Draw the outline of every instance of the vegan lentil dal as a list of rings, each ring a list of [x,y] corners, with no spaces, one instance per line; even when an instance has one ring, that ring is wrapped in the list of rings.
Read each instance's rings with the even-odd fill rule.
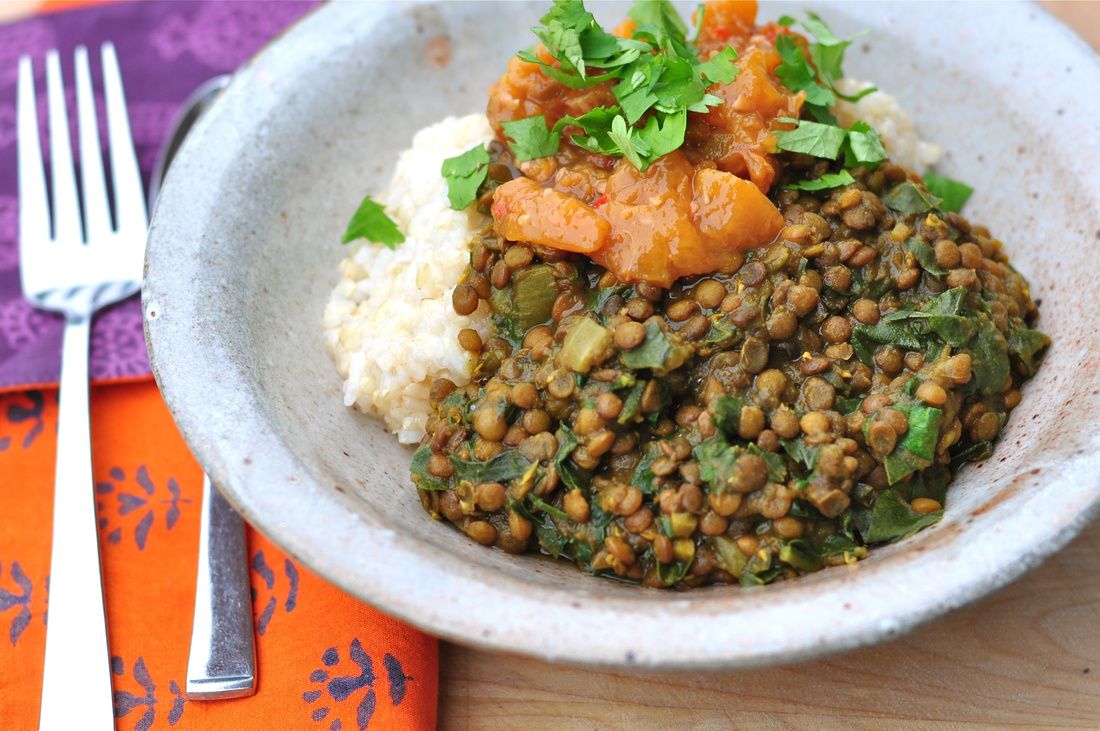
[[[667,2],[639,2],[615,35],[604,33],[578,2],[558,2],[535,31],[544,44],[515,58],[491,93],[488,116],[498,139],[444,163],[452,206],[490,213],[493,222],[472,241],[469,264],[450,297],[456,315],[491,312],[490,334],[463,328],[457,342],[476,362],[468,385],[437,377],[430,385],[432,412],[410,468],[424,508],[483,544],[514,553],[536,551],[576,562],[582,569],[660,588],[713,583],[763,584],[862,559],[870,546],[899,540],[940,520],[949,482],[962,464],[986,458],[1050,340],[1032,327],[1039,313],[1024,278],[1011,267],[1001,241],[957,212],[970,188],[938,176],[923,177],[887,159],[873,128],[859,122],[841,128],[832,116],[844,45],[816,15],[802,22],[815,43],[793,31],[791,18],[758,27],[752,2],[709,2],[698,11],[693,40]]]

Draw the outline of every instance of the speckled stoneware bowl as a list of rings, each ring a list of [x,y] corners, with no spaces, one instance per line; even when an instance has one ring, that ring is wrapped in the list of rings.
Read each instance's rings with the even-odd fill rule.
[[[335,4],[310,14],[249,64],[187,142],[167,181],[152,226],[145,297],[147,332],[157,378],[185,438],[208,472],[245,516],[299,560],[359,598],[438,635],[466,643],[564,661],[669,668],[735,667],[789,661],[887,639],[993,591],[1061,548],[1094,516],[1100,503],[1100,433],[1092,420],[1100,411],[1100,275],[1100,63],[1082,41],[1036,6],[995,4],[848,4],[818,8],[840,32],[871,31],[849,52],[848,74],[873,80],[903,101],[924,135],[948,151],[939,169],[975,185],[968,215],[993,226],[1042,303],[1041,327],[1055,341],[1037,378],[1028,383],[991,461],[965,468],[951,489],[944,520],[916,537],[876,551],[863,563],[760,589],[713,587],[684,592],[650,590],[584,575],[569,565],[482,548],[423,511],[407,476],[410,454],[372,420],[342,407],[339,378],[323,347],[320,320],[342,256],[339,236],[363,195],[380,189],[415,130],[448,114],[479,111],[512,52],[532,42],[527,30],[544,11],[543,3]],[[626,6],[596,8],[605,23],[620,18]],[[796,10],[763,6],[761,18]]]

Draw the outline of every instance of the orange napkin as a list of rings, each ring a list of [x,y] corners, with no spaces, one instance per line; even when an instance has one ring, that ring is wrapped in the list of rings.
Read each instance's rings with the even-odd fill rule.
[[[194,598],[202,474],[176,430],[153,382],[94,387],[91,395],[94,472],[108,620],[117,729],[276,730],[431,729],[435,727],[439,655],[436,640],[372,609],[317,577],[251,528],[248,533],[258,657],[259,692],[251,698],[222,701],[188,701],[183,695]],[[37,728],[46,626],[58,399],[55,391],[23,391],[0,395],[0,719],[3,731]]]

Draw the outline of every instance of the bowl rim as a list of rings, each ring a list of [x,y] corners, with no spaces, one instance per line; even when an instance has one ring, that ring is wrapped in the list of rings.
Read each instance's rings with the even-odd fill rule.
[[[258,398],[241,374],[228,372],[211,379],[207,359],[169,357],[196,335],[186,322],[163,314],[197,309],[188,287],[173,286],[173,263],[200,247],[200,237],[179,235],[200,230],[191,201],[198,197],[198,188],[232,165],[238,147],[217,140],[243,106],[255,106],[254,89],[294,64],[286,48],[309,49],[315,30],[338,28],[353,15],[360,27],[379,22],[392,7],[336,3],[315,8],[259,52],[235,74],[232,84],[194,129],[179,154],[154,213],[147,250],[143,318],[152,371],[181,434],[214,483],[239,512],[291,556],[352,595],[437,636],[463,644],[576,664],[692,670],[758,666],[806,659],[891,638],[982,597],[1008,583],[1059,550],[1100,512],[1100,472],[1082,463],[1071,477],[1093,488],[1074,504],[1074,517],[1042,533],[1044,540],[1002,556],[985,571],[971,572],[947,588],[934,583],[936,566],[917,567],[900,561],[902,550],[864,571],[863,576],[904,567],[908,586],[886,583],[880,592],[907,593],[913,601],[904,612],[886,611],[857,620],[844,614],[854,573],[832,582],[833,587],[812,597],[815,603],[825,602],[833,612],[828,620],[807,619],[795,613],[811,590],[807,579],[761,590],[740,590],[735,599],[714,599],[715,592],[704,589],[650,603],[640,591],[636,603],[648,606],[643,621],[667,619],[686,607],[698,610],[690,620],[667,627],[666,642],[632,645],[626,636],[586,629],[570,637],[557,632],[552,646],[501,621],[504,610],[546,617],[550,627],[562,628],[598,617],[613,621],[631,602],[559,592],[551,602],[544,594],[525,596],[518,580],[490,581],[481,573],[417,549],[372,515],[352,516],[341,497],[315,483],[254,402]],[[731,610],[748,618],[765,618],[772,609],[788,631],[768,633],[744,645],[698,640],[728,621]],[[271,484],[293,483],[297,500],[331,523],[332,530],[319,537],[281,518],[288,498],[271,494]],[[1094,71],[1100,70],[1100,56],[1048,10],[1016,4],[1010,10],[1041,10],[1030,26],[1072,44]],[[368,535],[388,561],[349,560],[345,546]],[[459,581],[467,586],[448,595],[446,608],[426,606],[426,597],[441,596]],[[241,459],[257,441],[267,445],[264,460]],[[223,416],[212,420],[208,404],[229,404]],[[248,488],[259,482],[268,486],[264,491]]]

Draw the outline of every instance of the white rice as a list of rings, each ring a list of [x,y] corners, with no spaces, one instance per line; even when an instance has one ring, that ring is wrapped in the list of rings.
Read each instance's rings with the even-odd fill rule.
[[[387,191],[376,197],[407,238],[393,250],[363,240],[348,245],[348,253],[340,266],[340,282],[333,291],[323,317],[327,347],[344,379],[344,403],[381,418],[402,443],[415,443],[423,436],[429,411],[429,386],[434,378],[448,378],[460,386],[469,383],[474,359],[457,344],[458,331],[469,326],[484,337],[489,334],[488,309],[485,303],[469,317],[455,314],[450,297],[468,261],[470,242],[490,220],[472,210],[455,211],[450,208],[445,181],[440,174],[442,162],[494,137],[485,115],[449,117],[416,133],[411,148],[402,153]]]
[[[881,91],[876,91],[854,103],[840,100],[835,111],[839,122],[846,127],[858,120],[866,122],[877,131],[890,158],[897,163],[920,172],[934,164],[941,156],[941,148],[936,144],[920,139],[911,119],[895,98]],[[870,82],[847,78],[837,82],[837,88],[846,95],[853,95],[871,86]]]

